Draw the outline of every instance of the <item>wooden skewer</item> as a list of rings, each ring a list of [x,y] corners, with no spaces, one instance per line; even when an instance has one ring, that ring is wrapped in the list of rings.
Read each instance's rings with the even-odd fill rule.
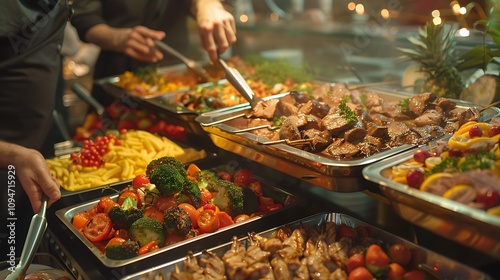
[[[309,138],[305,139],[300,139],[294,140],[284,139],[271,141],[263,142],[259,142],[259,144],[266,145],[271,145],[284,143],[292,146],[295,145],[299,145],[308,144],[314,140],[315,139]]]
[[[499,104],[500,104],[500,101],[495,101],[497,102],[494,102],[486,106],[479,110],[481,112],[482,112],[490,108]]]

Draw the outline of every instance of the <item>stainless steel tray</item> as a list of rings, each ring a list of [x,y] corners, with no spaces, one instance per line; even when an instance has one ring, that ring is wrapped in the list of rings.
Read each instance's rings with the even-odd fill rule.
[[[411,188],[409,186],[392,181],[389,176],[393,166],[400,164],[409,160],[413,157],[414,150],[411,150],[366,167],[363,171],[363,176],[367,179],[380,185],[381,192],[388,198],[396,213],[406,220],[414,224],[424,228],[436,234],[477,250],[500,260],[500,217],[491,215],[482,210],[475,209],[464,204],[460,203],[426,192]]]
[[[258,221],[258,220],[272,217],[284,211],[291,210],[289,209],[298,203],[296,201],[290,205],[285,206],[281,209],[266,214],[262,216],[255,216],[245,221],[224,227],[213,233],[202,234],[192,238],[170,245],[163,247],[156,251],[128,259],[122,260],[115,260],[107,258],[96,246],[81,234],[71,223],[72,218],[76,213],[88,210],[98,203],[100,196],[99,198],[75,205],[63,208],[56,211],[55,214],[65,227],[67,227],[78,240],[83,243],[104,266],[111,268],[123,267],[151,257],[166,253],[170,251],[213,236],[223,232],[230,231],[237,227],[250,224]],[[291,197],[296,200],[296,197],[289,193],[272,185],[264,180],[256,176],[255,178],[263,183],[263,187],[269,191],[272,191],[276,194],[286,198]],[[112,199],[116,200],[118,194],[110,196]]]
[[[269,141],[267,137],[258,136],[249,132],[239,132],[243,127],[237,127],[238,121],[243,119],[251,113],[250,105],[247,103],[202,114],[195,119],[210,136],[215,145],[223,149],[243,156],[269,167],[277,169],[289,175],[328,190],[340,192],[351,192],[365,190],[371,183],[362,177],[362,168],[415,147],[407,144],[363,158],[338,160],[328,156],[309,152],[284,144],[264,145],[263,142]],[[371,90],[379,95],[386,101],[397,101],[412,96],[407,94],[375,90]],[[487,121],[500,114],[500,109],[495,107],[485,110],[482,114],[482,118]],[[457,107],[467,108],[474,105],[456,100]],[[282,93],[263,99],[268,100],[285,96],[290,93]]]
[[[433,268],[441,278],[438,279],[484,279],[492,279],[491,277],[481,272],[431,251],[389,233],[378,228],[344,214],[336,213],[321,213],[297,221],[286,225],[292,228],[296,228],[302,225],[316,225],[320,226],[327,222],[334,222],[338,225],[345,224],[352,227],[361,226],[368,227],[372,237],[379,239],[385,243],[390,244],[401,243],[405,245],[414,252],[418,251],[421,258],[421,263]],[[182,270],[185,265],[185,257],[162,265],[145,270],[123,278],[123,280],[156,279],[155,276],[163,275],[165,278],[160,279],[170,279],[170,275],[177,267]],[[230,242],[206,250],[216,253],[219,257],[232,246]],[[268,237],[280,229],[283,225],[258,233],[264,237]],[[247,237],[239,240],[244,243],[248,241]],[[199,256],[201,252],[194,255]]]

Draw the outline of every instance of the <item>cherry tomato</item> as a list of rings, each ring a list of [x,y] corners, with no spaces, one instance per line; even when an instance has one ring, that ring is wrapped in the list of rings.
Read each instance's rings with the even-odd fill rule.
[[[188,203],[182,203],[178,205],[178,207],[184,210],[189,214],[191,221],[193,227],[198,227],[197,220],[200,213],[194,206]]]
[[[142,255],[148,253],[148,252],[152,252],[159,249],[159,246],[156,240],[153,240],[140,248],[138,252],[138,255]]]
[[[99,213],[92,217],[89,221],[82,229],[83,234],[89,241],[94,242],[105,240],[108,236],[112,228],[112,223],[110,218],[104,213]]]
[[[80,212],[75,214],[72,219],[72,223],[74,227],[78,230],[82,229],[87,223],[91,218],[91,216],[89,212],[83,211],[85,212]]]
[[[114,201],[108,196],[105,196],[101,198],[98,203],[98,211],[101,213],[105,213],[107,214],[112,207],[118,205],[120,205]]]
[[[470,138],[479,137],[481,137],[483,134],[482,130],[479,126],[475,125],[470,128],[469,133]]]
[[[158,197],[154,205],[156,209],[163,213],[168,209],[172,207],[177,205],[176,199],[174,196],[168,195],[164,195],[159,197]]]
[[[208,190],[206,188],[202,188],[200,189],[201,193],[201,204],[199,205],[204,206],[206,204],[210,203],[210,202],[213,197],[212,193]]]
[[[203,210],[210,210],[217,211],[217,206],[215,204],[209,203],[202,206]]]
[[[220,226],[220,222],[218,217],[215,211],[213,210],[204,210],[202,211],[201,211],[198,217],[197,222],[199,229],[201,233],[208,233],[215,232]]]
[[[139,175],[137,175],[132,181],[132,185],[135,187],[139,188],[146,184],[149,184],[150,182],[149,178],[145,175],[141,174]]]
[[[233,221],[236,223],[242,222],[246,220],[250,219],[250,216],[246,214],[241,214],[239,215],[235,217],[234,217]]]
[[[186,170],[187,175],[193,177],[194,179],[194,175],[198,172],[202,170],[195,164],[190,164]]]
[[[164,222],[164,213],[160,211],[154,207],[152,206],[148,206],[144,211],[144,217],[149,217],[159,221],[162,223]]]
[[[276,211],[284,207],[283,206],[283,205],[279,203],[276,203],[272,204],[268,204],[264,205],[264,204],[259,205],[257,211],[259,212],[268,213],[274,211]]]
[[[491,137],[495,136],[496,135],[500,134],[500,126],[492,126],[488,132],[488,136]]]
[[[408,186],[412,187],[413,188],[420,188],[420,186],[424,180],[425,178],[425,174],[421,171],[417,169],[413,169],[409,171],[408,172],[406,176]]]
[[[247,185],[253,182],[254,181],[254,177],[252,172],[246,169],[241,169],[235,173],[233,177],[233,183],[238,186],[242,187]]]
[[[119,237],[113,237],[115,238],[111,238],[107,243],[106,246],[113,245],[119,245],[123,244],[126,240],[126,239]]]
[[[228,181],[232,181],[232,177],[231,174],[226,171],[220,171],[216,173],[218,174],[217,175],[220,179]]]
[[[220,222],[219,228],[220,228],[234,224],[234,222],[230,215],[227,213],[223,211],[218,211],[220,212],[216,212],[216,216],[217,215]]]
[[[430,152],[427,150],[418,150],[414,153],[413,158],[414,160],[419,163],[424,164],[426,159],[431,156]]]

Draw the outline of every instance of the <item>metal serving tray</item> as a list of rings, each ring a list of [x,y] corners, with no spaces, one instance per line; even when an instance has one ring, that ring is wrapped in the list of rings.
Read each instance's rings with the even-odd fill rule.
[[[391,180],[390,177],[392,167],[410,160],[413,156],[415,150],[411,150],[366,167],[363,171],[363,175],[366,179],[379,184],[381,192],[388,198],[396,213],[406,220],[427,230],[496,258],[500,260],[500,217],[488,214],[483,210],[476,209],[455,201],[401,184]]]
[[[433,275],[441,277],[436,279],[468,279],[474,279],[481,280],[492,279],[491,277],[483,273],[472,268],[457,262],[405,240],[373,226],[344,214],[336,213],[320,213],[285,225],[291,228],[296,228],[302,225],[316,225],[320,226],[328,222],[334,222],[338,225],[345,224],[352,227],[361,226],[368,227],[372,237],[379,239],[383,242],[389,244],[401,243],[408,247],[413,252],[417,251],[423,265],[434,270]],[[183,270],[185,266],[185,257],[177,260],[133,274],[121,279],[126,280],[134,280],[157,279],[154,277],[162,275],[165,277],[160,279],[170,279],[170,274],[174,271],[176,267]],[[207,250],[215,253],[220,257],[226,251],[231,248],[231,241],[222,245]],[[277,232],[283,225],[258,233],[264,237],[268,237]],[[247,244],[248,238],[239,239],[243,244]],[[199,252],[194,255],[198,256],[202,253]]]
[[[238,132],[247,127],[241,127],[241,120],[246,126],[245,117],[252,112],[249,103],[239,105],[201,114],[196,120],[210,136],[215,145],[223,149],[243,156],[269,167],[277,169],[289,175],[325,189],[338,192],[351,192],[365,190],[372,183],[364,179],[362,175],[362,169],[370,164],[377,162],[415,147],[407,144],[360,159],[345,159],[341,160],[322,154],[311,153],[285,144],[266,145],[261,143],[269,141],[266,137],[258,136],[249,132]],[[376,90],[370,90],[376,93],[387,102],[401,100],[412,95]],[[486,110],[482,113],[482,120],[489,120],[494,117],[500,115],[500,109],[494,107]],[[458,107],[469,108],[472,104],[454,100]],[[265,98],[263,100],[278,99],[290,93],[283,93]]]
[[[290,210],[290,207],[297,203],[293,195],[272,185],[259,177],[255,176],[256,179],[262,182],[264,191],[271,191],[285,200],[291,198],[295,202],[280,209],[261,216],[256,216],[242,222],[224,227],[213,233],[202,234],[192,238],[170,245],[163,247],[156,251],[152,252],[132,258],[123,260],[115,260],[107,258],[101,251],[80,232],[71,223],[72,218],[76,213],[88,210],[98,203],[100,197],[86,202],[60,209],[55,212],[56,215],[63,225],[69,229],[95,256],[104,266],[111,268],[116,268],[125,266],[155,256],[162,254],[167,253],[171,250],[177,249],[183,246],[205,239],[223,232],[230,231],[234,228],[256,222],[261,219],[274,216],[284,211]],[[109,196],[116,201],[118,194],[114,195]]]

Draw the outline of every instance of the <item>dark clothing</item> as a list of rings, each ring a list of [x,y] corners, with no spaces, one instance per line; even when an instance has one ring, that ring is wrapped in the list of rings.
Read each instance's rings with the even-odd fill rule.
[[[52,123],[52,112],[54,105],[58,78],[60,74],[61,64],[60,50],[63,38],[64,27],[69,15],[66,1],[60,0],[28,1],[10,0],[2,2],[0,13],[0,139],[15,143],[24,146],[40,150]]]
[[[186,52],[188,47],[188,35],[187,20],[188,20],[191,1],[187,0],[109,0],[105,1],[97,0],[79,0],[74,2],[75,15],[73,16],[72,23],[77,30],[82,41],[85,41],[85,35],[88,30],[95,25],[104,23],[112,27],[119,28],[131,28],[140,25],[145,26],[151,29],[164,31],[166,35],[164,42],[181,52]],[[100,54],[95,66],[94,75],[94,80],[121,74],[126,71],[134,71],[141,67],[148,65],[130,58],[121,53],[103,50]],[[96,92],[98,89],[94,87],[92,95],[103,105],[108,105],[113,102],[110,97],[100,92]],[[160,65],[166,65],[181,62],[166,54]]]
[[[52,112],[54,107],[57,87],[61,73],[61,57],[60,50],[63,39],[64,28],[69,16],[69,12],[66,0],[8,0],[3,2],[0,11],[0,139],[20,145],[41,151],[52,124]],[[16,257],[20,256],[33,212],[29,201],[20,183],[16,180],[15,187],[15,234],[11,232],[8,227],[2,226],[0,230],[0,260],[7,258],[13,245],[12,250]],[[0,219],[4,225],[8,221],[7,216],[8,198],[12,198],[8,193],[7,185],[10,181],[6,170],[0,170]],[[15,244],[8,243],[8,236],[15,236]]]

